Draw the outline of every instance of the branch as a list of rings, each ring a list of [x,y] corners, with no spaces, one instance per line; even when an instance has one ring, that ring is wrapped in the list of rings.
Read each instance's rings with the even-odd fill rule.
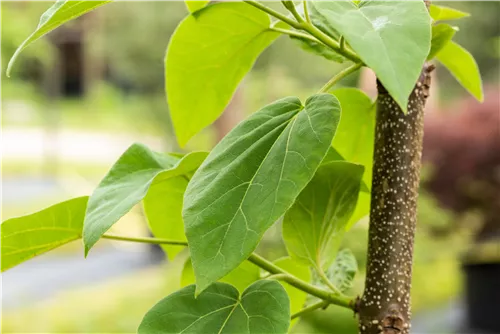
[[[307,293],[315,296],[329,303],[348,308],[353,310],[355,306],[355,300],[352,300],[344,296],[338,296],[330,292],[317,287],[302,280],[291,274],[264,258],[255,253],[252,253],[247,260],[249,261],[273,275],[280,275],[275,277],[277,277],[291,285]],[[104,234],[103,238],[108,239],[153,244],[164,244],[180,246],[188,246],[188,242],[156,238],[144,237],[129,237],[106,234]]]
[[[325,93],[327,92],[339,81],[350,74],[356,71],[364,65],[361,63],[356,63],[346,68],[342,71],[337,74],[332,78],[322,87],[320,91],[321,93]]]
[[[330,303],[327,301],[321,301],[304,308],[296,313],[292,314],[291,318],[292,320],[305,314],[311,312],[320,308],[326,308]]]

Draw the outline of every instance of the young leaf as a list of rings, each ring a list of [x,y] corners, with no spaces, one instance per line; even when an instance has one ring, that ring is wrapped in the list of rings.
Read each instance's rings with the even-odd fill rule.
[[[285,290],[278,282],[270,280],[262,280],[256,282],[246,289],[240,297],[237,289],[227,283],[214,283],[196,298],[194,297],[195,286],[191,285],[182,289],[163,299],[146,314],[138,329],[138,334],[187,333],[228,334],[283,334],[287,333],[290,322],[290,309],[289,300]]]
[[[183,216],[195,273],[198,292],[202,291],[212,283],[229,273],[248,257],[256,247],[263,234],[292,204],[301,191],[311,179],[330,146],[340,117],[340,107],[337,99],[329,94],[317,94],[309,98],[303,106],[298,98],[290,97],[274,102],[255,113],[232,130],[213,150],[191,180],[185,193]]]
[[[453,20],[462,18],[470,16],[470,14],[465,12],[460,11],[452,8],[431,4],[429,9],[430,15],[434,21]]]
[[[321,270],[326,269],[335,260],[336,251],[340,245],[346,226],[356,206],[363,170],[362,166],[340,161],[335,161],[328,164],[323,164],[317,171],[313,179],[301,193],[294,204],[286,214],[283,223],[283,237],[290,255],[298,261]]]
[[[478,100],[482,102],[483,100],[483,92],[481,76],[476,62],[473,56],[466,50],[455,42],[451,41],[446,44],[436,56],[436,57],[451,73],[463,87],[467,90]]]
[[[186,6],[188,9],[190,13],[196,12],[198,10],[205,7],[210,1],[200,0],[196,1],[185,1]]]
[[[10,76],[11,69],[22,50],[41,37],[59,26],[88,12],[111,1],[80,1],[58,0],[46,11],[42,15],[35,31],[19,46],[10,60],[7,67],[7,76]]]
[[[271,22],[267,14],[244,3],[228,2],[211,5],[198,14],[188,16],[178,27],[171,38],[166,55],[166,90],[173,123],[179,143],[182,147],[194,135],[217,119],[230,100],[240,81],[251,68],[256,59],[260,54],[280,34],[269,30]]]
[[[88,197],[85,196],[62,202],[40,211],[32,214],[16,218],[8,219],[1,224],[1,270],[2,272],[36,256],[58,247],[81,237],[83,223]]]
[[[201,163],[206,156],[206,152],[193,152],[181,158],[171,155],[157,153],[150,150],[142,144],[133,144],[119,159],[100,183],[89,199],[87,210],[84,222],[83,237],[86,255],[90,249],[109,228],[144,198],[153,180],[159,182],[166,179],[182,175],[195,170]]]
[[[342,249],[337,255],[334,262],[332,264],[325,272],[327,278],[340,292],[344,293],[352,288],[354,279],[358,269],[357,261],[353,253],[348,249]],[[328,290],[328,287],[318,278],[316,278],[314,284],[322,287]]]
[[[176,176],[178,177],[169,178],[158,181],[153,181],[143,201],[144,211],[151,231],[155,237],[160,238],[183,241],[187,241],[184,231],[184,226],[182,218],[182,206],[184,193],[188,183],[188,178],[185,176]],[[161,246],[170,260],[173,260],[177,254],[184,249],[178,246],[162,245]]]
[[[260,269],[255,265],[245,260],[242,264],[218,281],[226,283],[233,285],[241,292],[243,291],[249,286],[260,279]],[[193,269],[190,257],[186,262],[183,269],[181,279],[181,286],[183,287],[195,283],[195,278]]]
[[[454,35],[455,35],[456,31],[453,27],[447,24],[438,24],[433,26],[432,27],[432,34],[431,49],[427,58],[427,60],[433,59],[438,52],[449,42],[450,42]]]
[[[311,272],[308,266],[305,266],[289,257],[285,257],[277,260],[273,263],[275,264],[289,273],[297,277],[306,282],[310,282],[312,278],[311,276]],[[288,295],[290,302],[290,309],[292,314],[297,312],[301,310],[307,300],[308,294],[284,282],[281,282],[285,289]],[[291,323],[290,327],[292,327],[297,323],[299,319],[293,319]]]
[[[397,2],[377,1],[361,1],[359,7],[351,1],[319,1],[310,3],[312,12],[325,24],[332,27],[340,33],[364,62],[375,71],[377,77],[402,109],[406,112],[408,98],[417,80],[430,49],[431,34],[429,15],[423,1],[401,1]]]

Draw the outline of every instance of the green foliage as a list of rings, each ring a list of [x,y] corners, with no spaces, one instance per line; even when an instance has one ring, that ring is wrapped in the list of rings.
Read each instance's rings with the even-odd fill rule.
[[[310,282],[312,279],[311,272],[308,266],[305,266],[289,257],[284,257],[275,261],[274,264],[275,264],[289,273],[301,279],[306,282]],[[303,307],[307,299],[308,295],[303,291],[294,287],[287,283],[282,283],[289,297],[290,303],[290,310],[292,314],[300,311]],[[298,319],[291,320],[291,328],[295,325]]]
[[[334,262],[332,264],[326,271],[326,276],[332,283],[340,292],[345,293],[353,287],[353,282],[358,269],[357,261],[353,253],[348,249],[342,249],[337,255]]]
[[[326,270],[334,260],[348,222],[356,206],[363,170],[362,166],[340,161],[335,161],[323,165],[318,169],[313,179],[301,193],[292,207],[286,214],[283,223],[283,236],[288,250],[292,257],[305,264],[320,270]]]
[[[459,10],[444,6],[440,6],[433,4],[431,4],[429,9],[430,15],[434,21],[454,20],[470,16],[470,14]]]
[[[361,1],[358,6],[350,1],[321,1],[319,2],[310,2],[312,12],[326,24],[332,27],[344,36],[346,40],[363,61],[374,70],[378,78],[404,112],[406,111],[408,98],[420,73],[422,67],[429,52],[431,39],[430,24],[430,19],[423,1],[405,1],[388,3],[384,1]]]
[[[169,178],[163,178],[152,182],[146,195],[143,200],[144,211],[151,231],[155,237],[160,238],[182,241],[187,241],[184,231],[184,227],[182,217],[182,212],[183,196],[189,180],[186,175]],[[170,260],[173,260],[178,253],[182,251],[182,247],[167,245],[161,245]]]
[[[240,81],[250,69],[258,56],[279,34],[268,29],[271,23],[269,17],[264,13],[243,3],[215,3],[199,13],[191,15],[182,21],[171,38],[166,55],[166,90],[174,127],[179,144],[183,147],[190,138],[218,118],[230,100]]]
[[[432,34],[431,49],[427,58],[427,60],[433,59],[437,53],[442,50],[445,45],[449,43],[455,34],[457,29],[447,24],[442,23],[432,26]]]
[[[221,283],[216,283],[212,285],[195,299],[194,295],[195,285],[186,287],[163,299],[147,313],[138,329],[138,334],[183,333],[221,333],[232,334],[236,333],[259,334],[264,333],[283,334],[287,333],[290,322],[290,311],[289,300],[286,292],[278,282],[269,280],[262,280],[253,284],[244,291],[240,297],[238,290],[229,284]]]
[[[207,155],[203,152],[193,152],[181,158],[177,156],[157,153],[140,144],[134,144],[120,157],[94,191],[89,200],[84,222],[83,237],[86,254],[105,232],[134,206],[143,199],[153,181],[158,182],[174,177],[184,175],[196,169]]]
[[[38,25],[36,29],[18,48],[12,57],[7,68],[7,76],[9,76],[11,70],[17,58],[22,50],[41,37],[66,22],[76,18],[98,7],[110,2],[111,1],[79,1],[57,0],[41,17]]]
[[[318,94],[309,98],[303,106],[298,98],[289,97],[270,104],[254,114],[234,128],[212,151],[194,175],[185,193],[183,215],[199,292],[234,269],[249,256],[256,247],[263,234],[291,205],[300,192],[311,179],[326,153],[334,136],[340,117],[340,105],[334,96],[327,94]]]
[[[478,100],[482,102],[483,100],[483,90],[481,76],[476,62],[471,54],[457,43],[450,41],[437,53],[436,57],[450,72],[464,88],[468,91]]]
[[[241,265],[219,280],[221,282],[230,284],[242,292],[249,286],[260,279],[260,272],[259,268],[255,265],[245,260]],[[182,287],[190,285],[195,283],[195,278],[193,269],[190,257],[185,263],[184,267],[182,271],[181,282]]]
[[[209,1],[204,0],[201,0],[197,1],[185,1],[186,6],[191,13],[192,13],[200,9],[205,7],[209,2]]]
[[[1,270],[2,272],[36,256],[58,247],[81,237],[83,223],[88,197],[85,196],[62,202],[40,211],[26,216],[5,220],[1,225]]]

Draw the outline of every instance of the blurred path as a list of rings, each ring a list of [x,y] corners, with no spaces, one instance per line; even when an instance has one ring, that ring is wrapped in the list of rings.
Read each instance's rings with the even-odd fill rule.
[[[151,136],[139,135],[131,135],[116,133],[94,132],[78,130],[60,130],[59,132],[48,135],[44,129],[39,128],[5,127],[2,130],[2,140],[1,147],[3,160],[33,160],[42,159],[49,152],[62,161],[83,162],[95,162],[112,163],[133,143],[138,141],[147,145],[156,150],[161,150],[163,144],[161,138]]]
[[[130,249],[119,249],[113,248],[97,249],[85,259],[83,255],[54,255],[46,254],[26,262],[3,273],[1,277],[2,289],[2,308],[9,309],[30,305],[35,302],[52,297],[60,291],[72,289],[102,282],[137,270],[149,266],[154,265],[157,261],[147,247]]]

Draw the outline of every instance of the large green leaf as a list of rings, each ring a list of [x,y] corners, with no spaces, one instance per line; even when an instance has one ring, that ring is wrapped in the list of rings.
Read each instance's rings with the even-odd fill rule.
[[[423,1],[362,1],[357,5],[351,1],[319,1],[310,3],[312,11],[316,17],[339,32],[367,65],[375,71],[377,77],[402,109],[406,111],[408,98],[417,80],[430,49],[431,33],[430,18]]]
[[[290,97],[279,100],[263,108],[238,125],[217,145],[194,175],[186,191],[183,214],[196,280],[198,291],[202,291],[212,283],[229,273],[248,257],[256,247],[263,234],[277,219],[283,215],[306,185],[310,181],[330,146],[340,117],[340,106],[337,99],[329,94],[318,94],[309,98],[303,106],[298,98]]]
[[[437,53],[436,57],[451,73],[463,87],[467,90],[478,100],[482,102],[483,100],[483,90],[481,77],[478,66],[473,56],[466,50],[455,42],[450,41]]]
[[[260,279],[260,271],[259,267],[248,261],[245,261],[238,266],[238,267],[222,278],[218,281],[230,284],[237,288],[241,292],[245,290],[249,286]],[[186,262],[182,271],[181,284],[182,287],[195,283],[195,278],[193,269],[190,257]]]
[[[38,39],[66,22],[76,18],[90,11],[112,1],[80,1],[58,0],[46,11],[42,15],[35,31],[19,46],[10,60],[7,69],[7,76],[9,76],[12,68],[17,58],[22,50]]]
[[[58,247],[81,237],[83,223],[88,197],[84,196],[59,203],[43,210],[32,214],[16,218],[8,219],[1,224],[1,271],[4,271],[36,256]]]
[[[194,135],[217,119],[229,102],[240,81],[251,68],[259,54],[280,34],[269,30],[271,22],[267,14],[253,7],[241,2],[215,3],[195,15],[191,15],[181,22],[170,40],[166,57],[166,89],[172,120],[179,143],[182,147]]]
[[[294,204],[286,214],[283,223],[283,237],[290,255],[298,261],[321,270],[326,269],[334,260],[339,246],[345,231],[345,227],[355,209],[363,173],[363,167],[349,162],[336,161],[323,165],[318,169],[313,179],[301,193]]]
[[[183,175],[196,169],[207,155],[203,152],[193,152],[181,158],[175,155],[162,154],[152,151],[142,144],[134,144],[127,149],[113,166],[95,190],[89,200],[84,223],[83,236],[86,255],[90,249],[109,228],[144,198],[153,180],[157,182],[170,178]]]
[[[194,297],[195,289],[194,285],[186,287],[163,299],[146,314],[138,330],[139,334],[185,333],[222,334],[283,334],[287,333],[290,322],[290,308],[289,301],[286,291],[278,282],[270,280],[262,280],[256,282],[246,289],[240,297],[237,289],[227,283],[215,283],[196,298]]]
[[[433,59],[438,52],[452,39],[456,32],[456,29],[451,26],[447,24],[438,24],[433,26],[432,27],[432,36],[431,49],[427,58],[429,60]]]
[[[431,4],[429,9],[431,17],[435,21],[449,20],[453,20],[462,18],[470,16],[470,14],[465,12],[464,12],[448,7]]]
[[[160,238],[182,241],[187,241],[184,231],[184,226],[182,218],[182,206],[184,193],[188,183],[188,178],[185,176],[178,176],[176,177],[153,181],[143,201],[144,210],[151,231],[155,237]],[[177,254],[184,249],[178,246],[165,245],[161,245],[170,260],[173,260]]]
[[[325,272],[327,278],[340,292],[345,293],[353,287],[353,282],[358,269],[357,261],[353,253],[348,249],[343,249],[338,252],[335,260]],[[318,278],[316,278],[314,284],[322,287],[328,290],[328,286]]]
[[[312,279],[310,270],[308,266],[305,266],[289,257],[285,257],[277,260],[273,263],[275,264],[289,273],[302,280],[309,283]],[[281,282],[285,289],[289,297],[290,303],[290,309],[292,314],[299,312],[303,307],[309,295],[303,291],[292,286],[285,282]],[[297,318],[293,320],[292,319],[290,327],[292,327],[298,322],[299,318]]]

